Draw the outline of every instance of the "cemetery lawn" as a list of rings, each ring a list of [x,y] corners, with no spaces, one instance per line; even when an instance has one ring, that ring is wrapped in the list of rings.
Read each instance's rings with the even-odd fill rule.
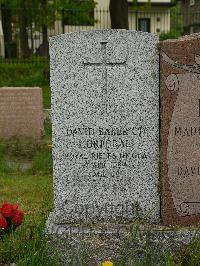
[[[10,86],[13,87],[32,87],[36,86],[37,87],[41,87],[43,92],[43,102],[44,108],[50,108],[51,101],[51,97],[49,81],[48,73],[49,67],[49,63],[30,63],[2,63],[4,62],[0,63],[0,87]]]
[[[0,241],[0,266],[2,262],[6,264],[14,262],[18,265],[48,265],[45,251],[46,242],[43,238],[43,232],[48,214],[53,205],[52,184],[52,179],[50,175],[35,175],[15,173],[5,174],[1,173],[0,182],[1,195],[0,196],[0,202],[6,200],[13,203],[19,203],[20,207],[25,211],[25,218],[23,223],[13,234],[5,236]]]
[[[11,203],[18,203],[20,207],[25,213],[25,219],[21,226],[19,226],[13,234],[3,236],[0,240],[0,265],[15,263],[18,265],[57,265],[53,258],[51,263],[46,255],[46,241],[44,237],[44,233],[45,223],[49,213],[53,207],[53,195],[52,172],[52,164],[51,147],[48,146],[51,144],[51,128],[50,124],[46,124],[45,129],[46,134],[41,141],[34,141],[30,139],[25,139],[21,140],[13,139],[9,141],[1,140],[0,145],[0,203],[7,201]]]

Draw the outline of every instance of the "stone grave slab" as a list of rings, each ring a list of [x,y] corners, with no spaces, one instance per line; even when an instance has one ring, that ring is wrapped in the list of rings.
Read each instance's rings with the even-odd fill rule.
[[[43,116],[42,93],[42,89],[38,87],[1,87],[0,90],[0,138],[25,137],[39,138],[42,136],[44,128],[43,127]]]
[[[98,30],[64,34],[50,38],[50,55],[52,102],[54,179],[54,201],[55,207],[47,222],[47,233],[55,233],[58,228],[62,228],[62,234],[69,223],[127,222],[139,217],[152,221],[158,221],[160,216],[160,199],[158,190],[159,174],[159,72],[158,37],[149,33],[121,30]]]
[[[161,132],[162,148],[161,152],[162,170],[162,219],[165,224],[174,224],[191,225],[200,223],[200,165],[199,161],[200,153],[200,34],[193,34],[195,35],[185,36],[176,40],[169,40],[161,43]]]

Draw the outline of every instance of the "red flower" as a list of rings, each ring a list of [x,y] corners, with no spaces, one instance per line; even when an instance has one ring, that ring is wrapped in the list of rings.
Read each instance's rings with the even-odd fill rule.
[[[0,213],[5,217],[7,218],[8,217],[12,218],[15,214],[16,210],[17,212],[18,205],[16,204],[9,204],[11,203],[4,202],[1,207],[0,209]]]
[[[0,214],[0,229],[5,229],[8,225],[8,224],[5,218]]]
[[[14,215],[12,219],[14,225],[18,226],[19,225],[22,223],[24,216],[24,212],[21,210],[16,210]]]

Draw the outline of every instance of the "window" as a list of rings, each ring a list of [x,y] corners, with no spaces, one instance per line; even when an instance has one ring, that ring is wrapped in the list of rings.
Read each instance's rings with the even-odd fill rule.
[[[139,18],[139,31],[149,32],[150,34],[150,19],[148,18]]]

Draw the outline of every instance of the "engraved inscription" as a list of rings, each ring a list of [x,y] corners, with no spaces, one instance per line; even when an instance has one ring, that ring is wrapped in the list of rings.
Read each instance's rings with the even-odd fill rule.
[[[93,128],[89,127],[77,128],[73,128],[71,127],[66,129],[66,133],[69,140],[68,148],[70,151],[65,154],[66,159],[74,163],[76,162],[78,165],[87,171],[91,167],[91,176],[96,177],[106,177],[110,176],[114,177],[119,175],[119,171],[131,167],[135,169],[136,165],[144,163],[148,156],[144,150],[138,151],[134,151],[134,146],[136,143],[136,139],[140,138],[142,139],[146,134],[146,129],[142,126],[136,126],[138,127],[116,128],[107,128],[99,127]],[[111,170],[109,173],[109,168]]]
[[[199,124],[200,106],[199,97],[200,99],[200,91],[199,93],[200,81],[197,74],[188,73],[186,74],[176,74],[176,84],[179,84],[179,89],[170,125],[168,140],[168,149],[167,153],[168,165],[168,173],[172,195],[175,207],[179,216],[195,215],[200,214],[200,168],[199,164],[200,148],[200,128]]]

